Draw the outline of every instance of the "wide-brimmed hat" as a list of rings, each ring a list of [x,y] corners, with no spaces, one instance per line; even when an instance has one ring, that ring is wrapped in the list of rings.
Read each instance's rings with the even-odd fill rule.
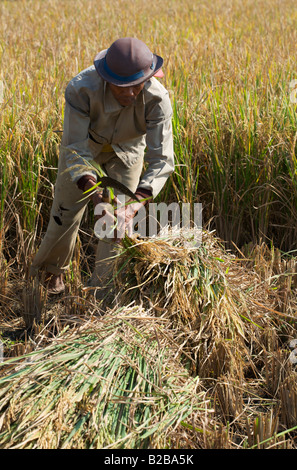
[[[160,56],[153,54],[145,43],[135,38],[126,37],[116,40],[109,48],[98,53],[94,60],[95,67],[98,73],[105,81],[121,87],[137,85],[147,80],[153,76],[157,76],[162,77],[163,75],[161,68],[163,64],[163,60]]]

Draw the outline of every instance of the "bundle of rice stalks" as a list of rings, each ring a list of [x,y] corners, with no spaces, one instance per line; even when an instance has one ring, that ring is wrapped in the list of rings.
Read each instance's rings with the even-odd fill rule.
[[[187,359],[191,358],[191,368],[202,377],[216,378],[229,372],[235,377],[241,378],[244,370],[254,368],[252,357],[263,348],[263,338],[275,323],[277,314],[273,309],[275,302],[275,294],[256,272],[245,268],[240,260],[224,249],[223,245],[212,233],[204,232],[201,245],[195,245],[195,233],[191,232],[186,237],[181,234],[177,236],[173,233],[165,238],[154,238],[143,240],[125,238],[123,251],[119,255],[115,278],[120,292],[119,299],[124,302],[138,301],[142,304],[153,309],[156,315],[170,320],[173,327],[180,331],[179,340]]]
[[[87,322],[79,328],[66,331],[60,335],[49,345],[20,358],[21,362],[15,365],[13,358],[2,363],[5,373],[0,380],[0,448],[145,448],[149,446],[156,448],[167,446],[171,439],[176,439],[180,428],[184,436],[183,423],[195,415],[196,423],[205,415],[207,405],[204,393],[198,390],[199,378],[193,379],[181,365],[179,357],[180,353],[174,342],[166,321],[154,317],[137,306],[113,311],[104,317]]]

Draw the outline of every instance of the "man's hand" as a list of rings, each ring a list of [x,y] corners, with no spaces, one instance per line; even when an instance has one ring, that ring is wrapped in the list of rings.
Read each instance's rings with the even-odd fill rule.
[[[145,205],[145,201],[136,202],[132,199],[125,203],[121,205],[119,200],[115,196],[115,201],[117,204],[117,208],[114,213],[117,220],[117,226],[115,230],[115,234],[114,241],[119,243],[121,239],[125,237],[125,232],[127,232],[128,236],[132,236],[133,220],[134,217],[141,207]]]
[[[127,231],[128,236],[132,236],[133,228],[133,219],[136,214],[144,204],[143,202],[136,202],[132,199],[125,203],[123,203],[115,196],[113,201],[114,205],[102,202],[95,206],[95,217],[96,223],[94,229],[96,236],[100,238],[107,236],[117,243],[124,237]]]
[[[103,202],[102,191],[98,190],[98,188],[95,188],[93,192],[90,193],[90,197],[93,203],[94,208],[99,204]],[[93,188],[96,183],[91,179],[85,183],[84,188],[83,187],[84,192]],[[97,216],[96,215],[95,220],[97,220],[104,215],[103,212],[101,216]]]
[[[114,226],[114,242],[119,243],[122,238],[124,238],[126,231],[128,236],[132,236],[133,223],[133,219],[138,211],[146,204],[147,198],[140,195],[136,197],[142,198],[138,202],[134,199],[130,199],[125,203],[115,196],[113,203],[115,210],[113,211],[109,203],[104,202],[102,192],[96,188],[91,192],[90,190],[90,197],[94,205],[95,219],[96,222],[103,217],[105,217],[105,222],[109,224],[109,226]],[[92,177],[84,182],[83,191],[85,192],[92,189],[96,183]]]

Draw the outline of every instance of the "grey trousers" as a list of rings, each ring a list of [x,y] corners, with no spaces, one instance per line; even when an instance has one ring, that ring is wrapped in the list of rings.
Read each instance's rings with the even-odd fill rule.
[[[52,206],[49,222],[46,233],[36,254],[31,265],[30,274],[34,277],[40,269],[44,269],[48,272],[58,275],[68,270],[73,253],[77,238],[78,231],[81,220],[89,200],[80,201],[84,196],[82,192],[70,178],[69,172],[65,171],[66,165],[62,156],[59,161],[59,166],[57,179],[55,187],[55,194]],[[96,157],[95,161],[101,165],[107,175],[122,183],[132,191],[135,192],[138,185],[143,167],[143,158],[140,158],[129,168],[118,158],[114,152],[102,153]],[[98,239],[95,264],[95,269],[92,277],[91,286],[102,285],[102,281],[109,274],[111,267],[111,260],[114,255],[114,243],[111,238]]]

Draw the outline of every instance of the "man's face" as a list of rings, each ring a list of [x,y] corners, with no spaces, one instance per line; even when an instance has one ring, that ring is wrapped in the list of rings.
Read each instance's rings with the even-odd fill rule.
[[[132,105],[135,101],[138,95],[142,90],[144,87],[144,83],[139,84],[139,85],[124,87],[120,87],[109,83],[109,86],[112,93],[115,99],[123,106],[128,106]]]

